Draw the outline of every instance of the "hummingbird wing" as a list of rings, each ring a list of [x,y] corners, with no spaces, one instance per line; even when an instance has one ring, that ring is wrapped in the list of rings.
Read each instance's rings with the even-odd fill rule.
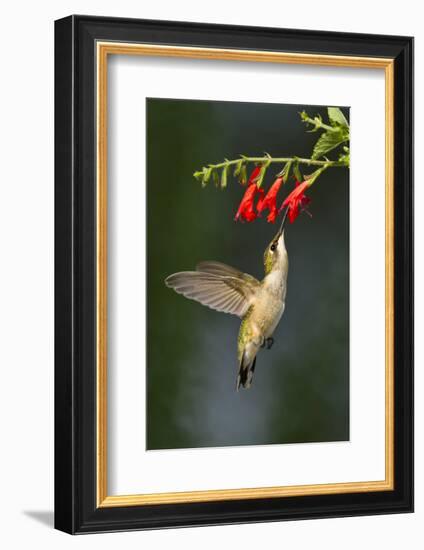
[[[254,277],[228,265],[221,262],[215,261],[204,261],[197,264],[196,269],[197,271],[204,272],[220,276],[227,276],[234,277],[241,280],[247,284],[251,284],[255,289],[259,285],[259,281]]]
[[[250,276],[217,262],[205,262],[198,265],[197,270],[201,266],[208,264],[211,270],[215,269],[216,272],[204,271],[189,271],[176,273],[168,277],[165,281],[166,285],[189,299],[195,300],[206,306],[218,311],[232,314],[242,317],[246,314],[251,305],[257,288],[261,284],[255,278]],[[220,273],[217,272],[220,268]]]

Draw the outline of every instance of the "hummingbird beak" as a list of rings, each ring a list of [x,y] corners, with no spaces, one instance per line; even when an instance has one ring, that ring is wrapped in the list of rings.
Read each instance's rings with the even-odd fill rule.
[[[281,236],[283,233],[287,217],[288,211],[288,207],[287,207],[283,217],[283,219],[278,232],[275,238],[275,241],[279,240]]]

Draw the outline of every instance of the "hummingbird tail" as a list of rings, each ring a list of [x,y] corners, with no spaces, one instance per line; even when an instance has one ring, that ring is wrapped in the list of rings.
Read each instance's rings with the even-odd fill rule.
[[[253,359],[249,361],[246,353],[244,351],[239,366],[236,388],[237,386],[237,392],[241,386],[246,389],[250,388],[252,381],[256,363],[256,354]]]

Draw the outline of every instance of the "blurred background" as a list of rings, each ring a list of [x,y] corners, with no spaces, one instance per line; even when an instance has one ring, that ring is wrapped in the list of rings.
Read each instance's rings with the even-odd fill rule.
[[[274,156],[309,156],[320,133],[307,133],[298,113],[305,109],[311,117],[319,113],[327,121],[327,107],[182,100],[148,99],[147,104],[147,213],[147,449],[156,449],[336,441],[349,440],[349,174],[346,168],[328,169],[310,189],[312,219],[305,214],[287,226],[286,241],[290,262],[285,313],[274,335],[275,342],[271,350],[259,352],[252,389],[236,392],[238,317],[217,312],[179,295],[165,286],[164,280],[170,273],[193,269],[200,260],[220,260],[262,279],[263,275],[263,252],[277,230],[277,225],[267,224],[265,215],[251,224],[234,223],[234,216],[245,189],[231,177],[225,190],[217,189],[211,182],[204,190],[191,174],[205,165],[244,155],[261,156],[265,151]],[[282,166],[270,165],[263,187],[267,189]],[[350,113],[344,108],[346,119]]]

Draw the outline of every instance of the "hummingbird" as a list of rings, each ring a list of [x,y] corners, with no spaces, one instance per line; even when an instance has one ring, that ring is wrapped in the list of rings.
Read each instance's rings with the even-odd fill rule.
[[[251,386],[256,363],[256,356],[261,348],[270,349],[274,343],[273,334],[284,312],[287,287],[288,264],[288,256],[285,244],[285,231],[284,227],[287,215],[286,209],[280,228],[265,250],[263,259],[265,276],[261,281],[250,275],[217,261],[203,261],[197,264],[195,271],[185,271],[172,274],[165,279],[165,284],[187,298],[194,300],[214,310],[235,315],[242,319],[238,337],[238,371],[236,385],[237,392],[242,387],[247,389]]]

